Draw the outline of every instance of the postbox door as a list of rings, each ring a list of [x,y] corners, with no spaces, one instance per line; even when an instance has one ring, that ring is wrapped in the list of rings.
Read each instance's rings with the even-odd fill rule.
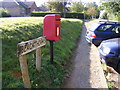
[[[45,15],[44,22],[44,28],[43,35],[46,36],[46,39],[49,40],[57,41],[60,40],[60,15],[47,15],[46,17]]]

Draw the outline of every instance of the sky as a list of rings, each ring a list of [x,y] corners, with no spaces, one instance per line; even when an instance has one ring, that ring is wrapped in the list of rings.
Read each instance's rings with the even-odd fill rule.
[[[25,0],[27,1],[35,1],[38,7],[39,6],[42,4],[43,4],[49,0]],[[97,2],[95,3],[99,4],[100,0],[82,0],[81,1],[86,3],[91,2]],[[77,1],[77,2],[81,0],[69,0],[69,1],[76,2]],[[59,0],[62,1],[66,1],[64,0]],[[23,1],[24,1],[24,0],[20,0]],[[0,0],[1,1],[3,0]],[[52,0],[52,1],[53,1],[54,0]],[[67,0],[67,1],[68,1],[68,0]]]
[[[42,4],[43,4],[49,0],[26,0],[29,1],[35,1],[38,7],[39,6]],[[97,2],[95,3],[99,4],[100,0],[81,0],[83,2],[87,3],[90,2]],[[69,1],[73,1],[73,2],[77,1],[81,1],[80,0],[69,0]],[[65,0],[61,0],[59,1],[63,1]],[[23,1],[25,0],[21,0]]]

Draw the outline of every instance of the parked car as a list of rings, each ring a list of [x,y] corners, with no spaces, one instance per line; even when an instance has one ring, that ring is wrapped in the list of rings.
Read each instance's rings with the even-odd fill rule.
[[[96,46],[99,46],[102,41],[105,40],[109,39],[116,38],[120,37],[120,23],[114,22],[98,22],[100,23],[95,23],[92,25],[91,25],[90,29],[89,27],[86,33],[86,40],[89,42],[87,43],[92,43]]]
[[[107,64],[108,66],[113,67],[117,72],[118,70],[119,75],[120,73],[120,38],[113,38],[115,39],[104,40],[100,45],[98,48],[99,54],[100,54],[100,58],[102,62]]]

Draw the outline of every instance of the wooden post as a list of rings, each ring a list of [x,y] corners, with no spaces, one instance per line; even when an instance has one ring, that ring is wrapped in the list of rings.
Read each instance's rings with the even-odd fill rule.
[[[36,49],[36,68],[38,72],[40,72],[41,62],[41,48],[37,48],[39,49]]]
[[[31,40],[19,43],[18,42],[17,49],[17,56],[19,57],[21,69],[23,81],[24,83],[24,87],[27,88],[31,88],[29,75],[28,72],[27,61],[25,55],[28,53],[34,51],[32,50],[36,50],[36,68],[40,73],[41,59],[41,47],[45,45],[46,45],[46,41],[45,37],[41,37]]]
[[[24,55],[19,57],[21,69],[23,81],[24,83],[24,87],[27,88],[31,88],[29,76],[28,71],[27,63],[26,56]]]

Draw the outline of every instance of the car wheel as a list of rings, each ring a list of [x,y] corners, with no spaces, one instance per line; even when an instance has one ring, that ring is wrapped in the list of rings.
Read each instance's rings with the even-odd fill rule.
[[[120,75],[120,64],[119,62],[117,69],[117,70]]]

